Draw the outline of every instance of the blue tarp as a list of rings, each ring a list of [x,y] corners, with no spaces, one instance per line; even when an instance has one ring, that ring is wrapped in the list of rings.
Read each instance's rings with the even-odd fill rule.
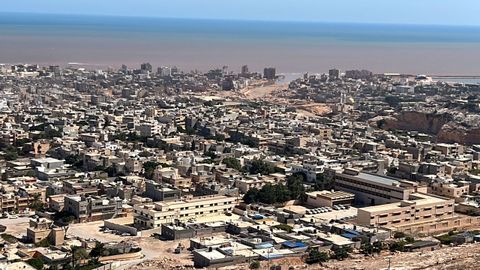
[[[348,229],[344,231],[348,232],[347,233],[353,234],[359,236],[357,235],[361,235],[361,233],[357,231]]]
[[[300,248],[307,247],[307,245],[301,242],[294,242],[288,241],[283,243],[282,244],[282,245],[288,248]]]
[[[263,215],[257,214],[253,216],[254,221],[255,220],[262,219],[265,217]]]
[[[345,234],[341,234],[341,236],[349,239],[354,239],[352,238],[358,237],[358,235],[350,233],[343,233]]]
[[[262,243],[254,246],[256,247],[254,248],[261,249],[271,248],[274,246],[270,243]]]

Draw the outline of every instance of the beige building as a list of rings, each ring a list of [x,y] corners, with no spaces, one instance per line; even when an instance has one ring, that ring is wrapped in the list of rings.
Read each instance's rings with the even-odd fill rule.
[[[431,193],[441,196],[449,198],[454,198],[456,202],[458,202],[463,201],[462,195],[468,195],[469,193],[469,186],[468,184],[464,185],[463,186],[450,183],[433,183],[431,187]]]
[[[321,191],[317,191],[306,193],[307,197],[306,204],[313,207],[331,207],[335,205],[351,205],[354,200],[354,194],[346,192],[340,191],[332,191],[325,190]]]
[[[31,219],[29,223],[29,228],[27,228],[27,240],[32,243],[36,244],[46,239],[48,243],[57,246],[64,244],[65,232],[62,228],[56,227],[53,225],[53,221],[45,218],[39,218],[37,219]]]
[[[450,218],[453,217],[454,211],[454,200],[428,194],[420,193],[413,193],[405,200],[399,202],[362,208],[358,209],[358,213],[357,220],[359,224],[364,225],[376,226],[393,228],[401,226],[434,221],[440,219]]]
[[[134,220],[135,225],[152,229],[153,228],[159,228],[161,224],[174,222],[175,220],[186,221],[203,217],[221,215],[226,212],[231,212],[237,203],[237,197],[219,196],[205,196],[203,197],[193,197],[195,198],[169,202],[157,202],[152,204],[134,205],[134,211],[135,215]]]
[[[335,182],[334,187],[335,189],[355,194],[355,204],[363,206],[369,206],[387,204],[397,202],[404,200],[408,200],[410,194],[417,192],[427,193],[427,188],[418,184],[418,183],[371,173],[365,173],[352,169],[345,169],[343,172],[335,174]]]
[[[46,153],[49,151],[50,147],[50,145],[48,141],[46,140],[39,140],[41,141],[34,142],[33,145],[33,150],[35,158],[46,157]]]
[[[34,200],[34,198],[29,196],[24,197],[16,195],[12,193],[8,193],[10,194],[0,194],[0,213],[7,212],[18,211],[22,211],[26,209]]]
[[[248,176],[244,178],[236,179],[235,182],[235,187],[237,187],[241,193],[245,193],[249,190],[253,188],[261,189],[264,185],[268,184],[272,184],[272,185],[280,183],[285,181],[285,176],[280,174],[270,174],[272,175],[254,176]]]

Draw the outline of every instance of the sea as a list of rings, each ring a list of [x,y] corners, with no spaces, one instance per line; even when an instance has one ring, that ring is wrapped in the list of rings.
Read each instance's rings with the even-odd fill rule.
[[[37,14],[15,13],[0,13],[0,63],[33,63],[43,65],[76,65],[94,68],[119,67],[123,64],[136,69],[142,62],[149,62],[154,66],[175,66],[186,71],[197,70],[202,71],[227,66],[230,71],[239,71],[242,65],[248,65],[251,71],[262,71],[264,67],[276,67],[278,73],[291,74],[300,74],[304,72],[321,73],[335,67],[341,70],[356,69],[367,69],[377,73],[389,72],[438,76],[480,75],[480,27],[410,25],[292,22],[243,21],[225,20],[181,19]]]

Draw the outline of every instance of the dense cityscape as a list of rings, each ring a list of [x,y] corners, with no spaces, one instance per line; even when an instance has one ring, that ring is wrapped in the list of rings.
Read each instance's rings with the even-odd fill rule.
[[[72,64],[64,67],[22,64],[0,65],[0,165],[0,269],[185,269],[204,268],[227,269],[328,269],[474,269],[480,247],[474,243],[480,240],[480,84],[451,82],[422,75],[388,73],[376,74],[366,70],[330,70],[324,74],[306,74],[290,79],[268,66],[261,72],[253,72],[245,65],[238,74],[225,67],[204,72],[196,71],[186,72],[174,67],[156,67],[144,62],[140,67],[91,69]]]

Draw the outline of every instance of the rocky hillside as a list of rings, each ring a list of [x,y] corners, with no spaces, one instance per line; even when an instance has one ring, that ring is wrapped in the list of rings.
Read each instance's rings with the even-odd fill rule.
[[[433,113],[409,111],[399,113],[393,116],[381,116],[370,119],[369,123],[385,130],[401,130],[416,131],[437,136],[437,141],[440,142],[468,144],[480,144],[480,116],[476,115],[466,115],[462,113],[453,114],[449,112],[439,112]]]

